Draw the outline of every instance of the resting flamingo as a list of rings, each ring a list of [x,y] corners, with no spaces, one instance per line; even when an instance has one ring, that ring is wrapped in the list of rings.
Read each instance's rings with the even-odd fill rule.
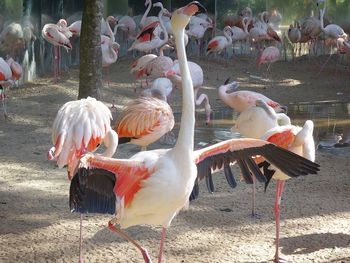
[[[229,83],[229,79],[227,79],[224,85],[220,86],[218,90],[218,95],[221,100],[228,106],[239,113],[243,112],[245,110],[250,107],[255,106],[256,101],[259,99],[263,100],[277,112],[286,112],[287,108],[288,107],[282,106],[278,103],[259,93],[251,91],[246,90],[242,90],[236,91],[240,84],[235,81]]]
[[[55,82],[57,82],[59,73],[59,66],[60,68],[59,61],[59,47],[61,46],[65,48],[68,51],[72,49],[72,46],[70,42],[69,37],[66,32],[62,32],[62,26],[55,24],[45,24],[42,30],[42,36],[43,38],[54,46],[54,58],[53,62],[54,66],[54,74]]]
[[[202,166],[199,170],[210,167],[220,166],[218,162],[225,165],[237,159],[244,164],[241,169],[249,175],[249,169],[263,176],[251,157],[259,154],[270,160],[278,167],[292,176],[297,172],[316,172],[318,168],[316,164],[264,141],[251,139],[238,139],[226,141],[198,151],[194,151],[194,126],[195,122],[194,105],[194,94],[184,44],[184,30],[191,16],[203,7],[197,2],[192,2],[185,6],[175,11],[171,20],[176,42],[183,83],[183,94],[182,115],[178,139],[174,148],[140,152],[129,159],[116,159],[87,154],[81,160],[82,167],[74,177],[71,183],[70,194],[70,205],[72,211],[85,212],[97,212],[110,213],[116,215],[109,223],[109,228],[135,245],[142,255],[145,262],[151,262],[147,250],[121,230],[134,225],[145,224],[162,226],[162,232],[158,259],[158,263],[162,262],[164,242],[167,229],[178,212],[184,207],[188,205],[189,198],[197,176],[197,165]],[[276,156],[283,157],[283,162]]]
[[[126,107],[121,114],[113,129],[116,131],[119,137],[119,144],[128,143],[140,146],[142,151],[146,150],[148,145],[156,141],[164,135],[172,130],[175,124],[172,109],[166,101],[151,97],[141,97],[131,101]]]
[[[211,106],[210,104],[208,95],[203,93],[199,95],[198,96],[199,91],[202,86],[204,81],[203,72],[202,68],[197,64],[193,62],[189,61],[188,62],[191,78],[193,82],[194,91],[195,105],[199,106],[200,105],[204,102],[204,106],[206,118],[205,116],[206,125],[210,123]],[[172,68],[164,73],[164,76],[170,79],[174,84],[175,85],[179,87],[182,87],[182,81],[180,65],[178,61],[175,61]]]

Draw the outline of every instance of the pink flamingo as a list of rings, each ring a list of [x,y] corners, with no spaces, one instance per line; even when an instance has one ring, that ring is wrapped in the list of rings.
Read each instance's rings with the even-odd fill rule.
[[[267,79],[267,74],[270,72],[271,64],[279,60],[280,56],[280,52],[278,48],[273,46],[268,46],[270,47],[265,48],[260,55],[257,60],[257,64],[258,66],[262,64],[268,64],[266,73],[266,77]]]
[[[59,73],[59,47],[62,46],[68,51],[72,49],[72,46],[69,39],[69,35],[66,31],[62,29],[64,24],[65,23],[60,20],[60,25],[56,24],[45,24],[42,30],[42,36],[43,38],[54,46],[54,61],[53,59],[54,67],[54,74],[55,82],[57,82]],[[70,32],[69,29],[68,32]]]
[[[101,38],[101,42],[102,62],[102,67],[107,69],[107,81],[109,87],[109,66],[117,61],[118,57],[118,53],[120,46],[120,45],[108,37],[102,35]]]
[[[8,116],[6,104],[6,88],[13,86],[15,83],[15,81],[19,80],[22,75],[23,71],[23,70],[20,64],[15,61],[11,58],[8,58],[7,61],[0,57],[0,99],[2,103],[3,112],[4,114],[4,118],[6,119],[10,118]]]
[[[278,116],[271,107],[267,105],[264,101],[258,100],[255,107],[250,108],[241,114],[249,115],[249,118],[244,118],[246,123],[241,123],[241,126],[252,129],[252,127],[258,128],[261,132],[261,134],[257,134],[258,138],[268,141],[291,151],[312,161],[315,161],[315,145],[313,137],[313,129],[314,125],[311,120],[306,121],[304,127],[300,127],[288,124],[281,126],[277,123]],[[268,166],[263,165],[267,179],[265,186],[265,190],[271,179],[272,178],[277,180],[274,208],[274,213],[276,224],[276,243],[275,262],[287,262],[281,258],[279,252],[279,241],[280,225],[279,221],[280,217],[280,206],[282,194],[285,182],[290,177],[278,169],[276,171],[272,170],[268,170]],[[238,130],[245,136],[249,136],[254,135],[247,129],[241,129],[238,126]],[[253,200],[255,194],[253,190]],[[261,128],[264,127],[265,131]]]
[[[259,93],[251,91],[246,90],[242,90],[236,91],[240,84],[235,81],[229,83],[229,79],[227,79],[224,85],[220,86],[218,90],[218,95],[221,100],[228,106],[240,113],[249,108],[255,105],[257,100],[260,99],[266,102],[270,106],[277,112],[286,112],[287,108],[288,107],[282,106],[278,103]]]
[[[114,129],[117,133],[119,137],[119,144],[128,143],[141,146],[141,150],[145,151],[148,145],[154,142],[173,129],[175,123],[173,113],[168,103],[159,99],[151,97],[140,97],[130,102],[123,111],[118,122],[114,125]]]
[[[268,160],[275,160],[274,165],[291,175],[297,170],[317,172],[317,165],[303,158],[264,141],[252,139],[239,139],[229,140],[198,151],[194,151],[194,127],[195,121],[194,106],[194,95],[184,44],[184,30],[191,16],[203,7],[197,2],[192,2],[184,7],[176,10],[173,14],[171,21],[177,48],[183,81],[183,107],[179,136],[174,148],[140,152],[129,159],[114,159],[88,154],[81,158],[81,168],[71,181],[70,196],[70,206],[72,211],[85,212],[97,212],[110,213],[116,215],[109,223],[109,228],[132,243],[142,254],[144,261],[149,263],[151,260],[146,249],[121,230],[134,225],[145,224],[162,226],[162,232],[158,259],[158,263],[162,262],[164,243],[167,229],[178,212],[187,205],[197,176],[197,165],[201,166],[200,171],[205,167],[210,169],[204,169],[207,173],[220,164],[229,165],[230,161],[238,160],[246,165],[241,169],[249,175],[249,168],[263,176],[250,157],[258,154],[264,156]],[[283,161],[279,160],[278,156],[283,157]],[[310,170],[304,169],[304,165]]]
[[[143,28],[141,32],[128,50],[129,51],[136,49],[137,50],[145,52],[149,52],[154,49],[160,48],[161,47],[168,42],[168,35],[162,19],[161,19],[164,14],[168,13],[168,12],[165,8],[161,8],[161,9],[158,15],[158,21],[156,21],[150,24]],[[164,34],[163,40],[160,36],[160,32],[156,33],[154,32],[158,26],[159,24]]]
[[[209,55],[211,53],[219,53],[219,54],[224,50],[231,45],[232,45],[232,33],[231,28],[230,26],[226,26],[223,30],[223,32],[224,36],[217,36],[210,40],[207,47],[207,53],[205,54]]]
[[[199,106],[200,105],[204,102],[205,113],[206,117],[206,124],[210,123],[211,106],[210,104],[208,95],[203,93],[199,95],[198,94],[199,90],[202,86],[204,81],[203,72],[202,68],[197,64],[189,61],[188,63],[190,71],[191,78],[193,82],[194,91],[195,105]],[[175,61],[172,68],[167,71],[164,72],[164,76],[170,79],[176,86],[181,87],[182,87],[182,82],[181,71],[179,61]]]
[[[68,26],[69,31],[74,35],[79,37],[81,32],[81,25],[82,21],[80,20],[78,20],[74,22]]]

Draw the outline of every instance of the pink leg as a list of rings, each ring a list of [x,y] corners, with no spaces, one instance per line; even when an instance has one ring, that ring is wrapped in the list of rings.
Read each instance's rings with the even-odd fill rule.
[[[82,251],[82,225],[83,215],[81,212],[80,217],[80,236],[79,251],[79,263],[82,263],[83,262]]]
[[[162,259],[164,246],[164,243],[166,235],[166,228],[164,227],[163,226],[162,231],[161,240],[159,252],[158,259],[158,263],[162,263]]]
[[[57,73],[58,77],[60,76],[61,72],[61,57],[60,46],[57,46],[58,61],[57,62],[58,65],[57,69]]]
[[[287,262],[284,259],[280,258],[279,253],[279,247],[280,227],[280,207],[281,199],[284,187],[285,181],[283,180],[277,180],[276,187],[276,191],[274,207],[274,213],[276,225],[276,250],[274,260],[277,263]]]
[[[118,228],[116,228],[112,221],[113,221],[113,219],[109,222],[108,226],[110,230],[116,233],[125,239],[133,244],[138,249],[139,249],[142,254],[143,258],[145,262],[146,263],[150,263],[152,262],[148,253],[146,249],[144,248],[138,243],[126,234],[125,232]]]

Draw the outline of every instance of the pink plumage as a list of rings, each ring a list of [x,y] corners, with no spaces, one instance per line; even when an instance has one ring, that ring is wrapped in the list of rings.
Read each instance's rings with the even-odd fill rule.
[[[280,52],[278,48],[273,46],[272,46],[265,48],[262,53],[259,57],[257,61],[258,66],[259,65],[263,64],[272,63],[276,62],[280,57]]]

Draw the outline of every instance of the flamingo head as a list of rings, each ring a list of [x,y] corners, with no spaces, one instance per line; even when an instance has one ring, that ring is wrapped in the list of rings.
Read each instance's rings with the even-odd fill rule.
[[[185,28],[189,22],[191,17],[197,13],[201,12],[205,12],[206,14],[206,10],[198,1],[194,1],[192,2],[191,2],[185,6],[174,11],[172,16],[171,23],[174,30],[181,30]]]
[[[220,89],[224,89],[229,92],[232,92],[238,89],[239,85],[239,83],[235,81],[230,82],[230,78],[226,79],[225,83],[218,88]]]
[[[145,0],[145,4],[144,4],[147,8],[148,5],[152,4],[152,1],[150,0]]]
[[[164,72],[164,77],[168,78],[172,76],[177,75],[177,72],[171,69]]]
[[[118,20],[113,16],[108,16],[106,19],[106,20],[112,27],[116,25],[118,22]]]
[[[67,21],[64,19],[60,19],[57,24],[58,25],[63,27],[67,27]]]

